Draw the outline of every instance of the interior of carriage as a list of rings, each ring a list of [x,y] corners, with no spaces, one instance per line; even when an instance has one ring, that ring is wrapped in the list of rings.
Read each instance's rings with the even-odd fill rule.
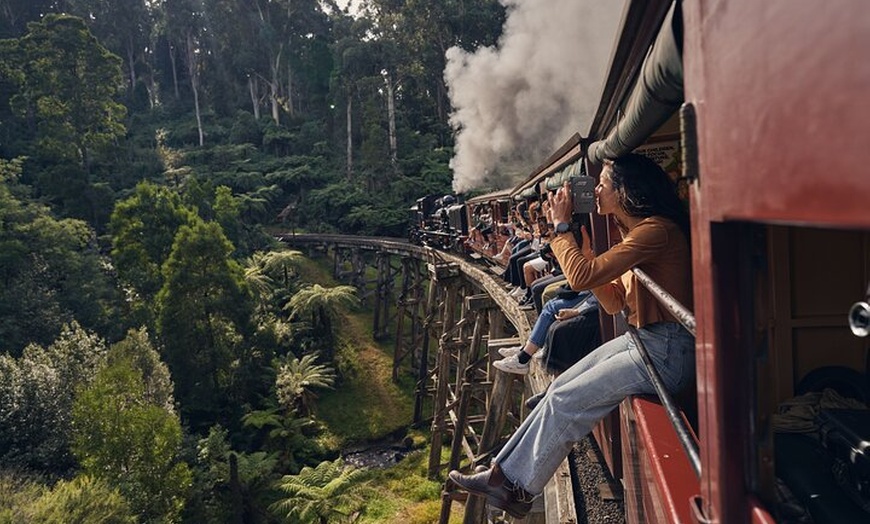
[[[848,316],[851,305],[863,299],[870,272],[870,232],[792,225],[725,223],[714,226],[713,236],[714,250],[735,250],[730,268],[724,263],[719,279],[723,287],[737,281],[737,296],[721,292],[720,301],[735,301],[743,318],[732,327],[744,326],[733,342],[743,350],[752,386],[748,395],[750,442],[748,448],[750,485],[784,522],[866,522],[870,516],[870,424],[870,381],[868,377],[868,339],[855,336],[849,328]]]

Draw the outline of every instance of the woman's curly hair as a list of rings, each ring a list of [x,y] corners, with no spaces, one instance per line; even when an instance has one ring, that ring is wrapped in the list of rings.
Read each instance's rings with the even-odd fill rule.
[[[632,153],[607,162],[611,169],[611,182],[619,203],[629,216],[638,217],[660,216],[671,220],[680,227],[687,239],[689,238],[689,216],[684,204],[678,197],[676,185],[657,163],[645,156]]]

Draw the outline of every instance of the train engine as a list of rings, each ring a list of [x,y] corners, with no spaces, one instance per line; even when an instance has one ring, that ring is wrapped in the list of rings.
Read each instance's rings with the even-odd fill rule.
[[[428,246],[464,254],[464,244],[468,234],[468,221],[464,203],[459,201],[452,195],[439,196],[435,195],[428,195],[417,200],[415,205],[409,208],[411,223],[409,230],[409,241],[415,244]]]

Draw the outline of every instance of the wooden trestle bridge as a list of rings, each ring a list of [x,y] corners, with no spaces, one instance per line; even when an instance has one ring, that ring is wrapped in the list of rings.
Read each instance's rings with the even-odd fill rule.
[[[311,252],[319,251],[333,258],[335,277],[356,287],[362,299],[373,306],[373,331],[375,338],[383,339],[394,333],[393,379],[405,368],[417,378],[414,424],[431,423],[431,444],[428,469],[430,478],[445,478],[448,469],[472,469],[479,464],[488,464],[493,454],[522,420],[524,413],[523,399],[546,388],[552,378],[534,358],[533,371],[525,378],[500,372],[491,366],[499,348],[524,342],[529,335],[532,318],[510,298],[500,279],[481,266],[456,256],[396,239],[336,235],[286,234],[277,237],[287,244]],[[522,522],[552,524],[577,522],[570,472],[566,459],[548,485],[542,500]],[[468,496],[465,505],[464,524],[476,524],[488,521],[486,503],[481,497]],[[466,494],[455,490],[448,481],[443,491],[440,524],[447,524],[453,501],[466,500]],[[449,446],[449,459],[444,463],[444,450]]]

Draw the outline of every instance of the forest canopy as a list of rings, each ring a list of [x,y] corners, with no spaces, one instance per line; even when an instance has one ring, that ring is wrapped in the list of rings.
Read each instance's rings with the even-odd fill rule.
[[[321,507],[329,514],[355,506],[357,476],[338,463],[317,413],[315,392],[339,389],[355,379],[354,352],[340,330],[339,317],[361,306],[353,289],[308,278],[303,254],[277,246],[272,234],[283,230],[393,236],[405,236],[408,206],[422,195],[450,193],[453,136],[443,75],[446,49],[494,45],[502,29],[506,9],[496,0],[396,1],[368,0],[354,16],[330,0],[6,0],[0,12],[0,352],[0,522],[46,521],[66,516],[108,522],[296,522],[301,518],[286,502],[312,471],[334,472],[347,497]]]

